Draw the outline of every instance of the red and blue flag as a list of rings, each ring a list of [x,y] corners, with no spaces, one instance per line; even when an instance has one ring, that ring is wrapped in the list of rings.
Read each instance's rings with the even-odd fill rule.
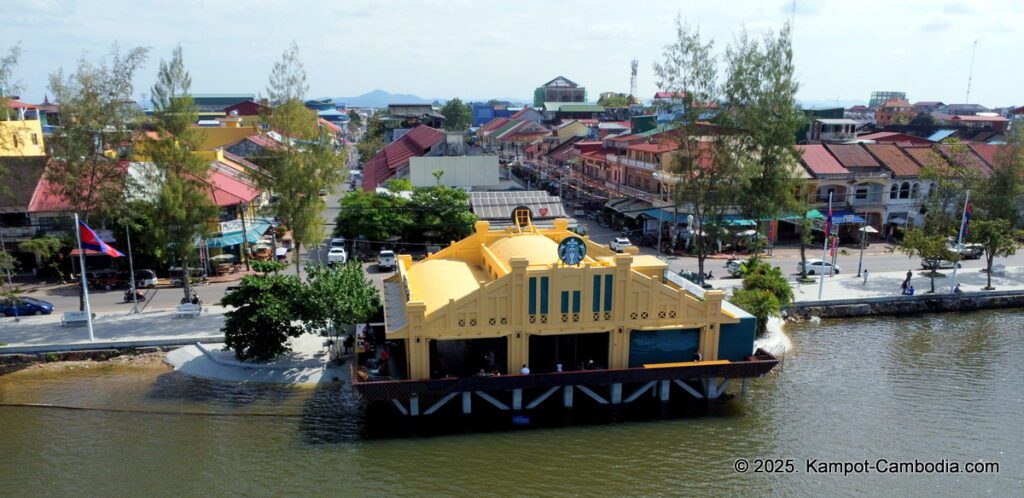
[[[122,253],[103,242],[99,236],[83,221],[79,221],[79,234],[82,248],[104,253],[112,257],[124,257]]]

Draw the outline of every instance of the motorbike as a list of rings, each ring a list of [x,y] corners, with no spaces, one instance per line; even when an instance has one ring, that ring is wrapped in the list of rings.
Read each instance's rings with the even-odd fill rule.
[[[202,307],[202,301],[198,297],[196,293],[192,292],[189,298],[184,297],[180,300],[180,304],[186,304],[190,303]]]
[[[145,302],[145,296],[143,292],[136,290],[134,294],[134,300],[131,289],[124,291],[123,298],[123,303],[131,303],[137,300],[139,302]]]

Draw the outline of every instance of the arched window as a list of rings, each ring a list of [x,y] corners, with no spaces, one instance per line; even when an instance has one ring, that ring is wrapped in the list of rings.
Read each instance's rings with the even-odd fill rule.
[[[895,183],[894,182],[891,186],[890,191],[890,199],[898,199],[899,185]]]
[[[899,199],[908,199],[910,195],[910,182],[903,182],[900,187],[900,192]]]
[[[918,199],[920,196],[920,184],[916,182],[914,182],[912,188],[911,197],[914,199]]]

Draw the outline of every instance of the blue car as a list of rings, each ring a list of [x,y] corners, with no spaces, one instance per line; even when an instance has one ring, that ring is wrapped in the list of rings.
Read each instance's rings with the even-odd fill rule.
[[[23,297],[15,300],[9,299],[0,300],[0,314],[7,316],[20,316],[50,314],[53,310],[53,306],[51,303],[27,297]]]

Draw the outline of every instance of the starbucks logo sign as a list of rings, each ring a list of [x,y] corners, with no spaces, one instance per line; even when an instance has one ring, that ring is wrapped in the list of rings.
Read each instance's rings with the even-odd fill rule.
[[[578,237],[572,236],[564,239],[558,244],[558,257],[563,263],[570,266],[579,264],[583,260],[586,255],[586,246],[584,241]]]

